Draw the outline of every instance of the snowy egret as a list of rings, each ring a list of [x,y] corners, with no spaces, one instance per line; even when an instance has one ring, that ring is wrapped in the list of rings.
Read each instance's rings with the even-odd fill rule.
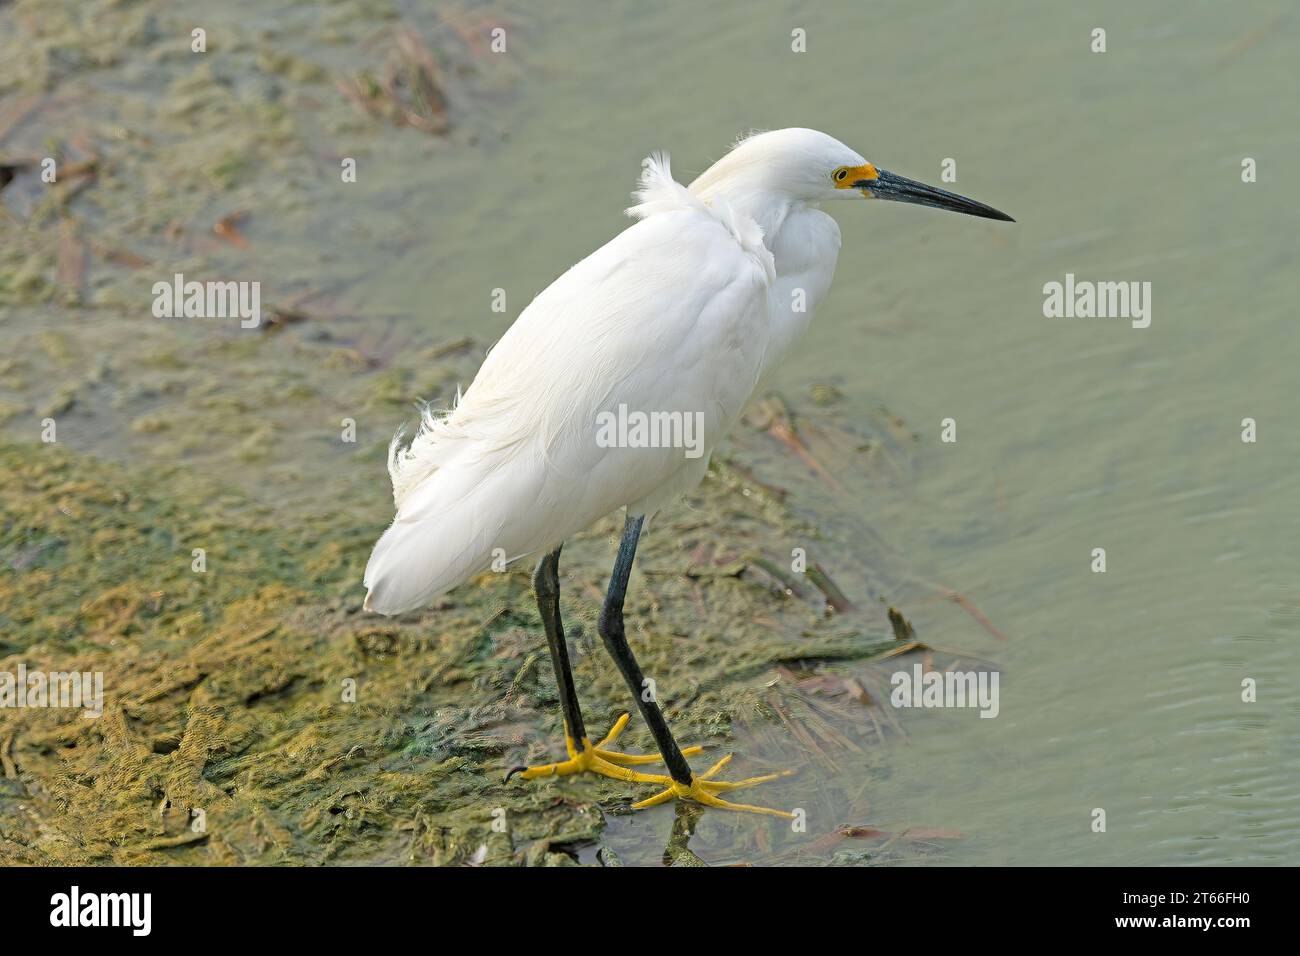
[[[365,571],[366,609],[392,615],[420,607],[491,565],[494,553],[514,559],[542,554],[532,581],[561,697],[568,760],[521,770],[524,778],[587,772],[664,788],[635,807],[685,799],[716,807],[788,816],[784,811],[724,801],[718,794],[771,780],[777,773],[732,782],[713,779],[729,758],[696,775],[672,735],[624,636],[624,596],[643,525],[661,507],[702,481],[711,454],[768,373],[804,328],[829,289],[840,245],[840,229],[817,204],[840,199],[879,199],[919,204],[1010,222],[1010,217],[981,203],[883,171],[828,134],[796,128],[756,134],[742,140],[687,187],[673,180],[667,154],[647,157],[629,215],[638,221],[563,274],[535,298],[488,354],[468,390],[444,413],[425,412],[418,431],[406,447],[399,430],[388,453],[397,516],[376,545]],[[619,508],[626,508],[625,526],[597,628],[658,744],[659,756],[625,754],[609,749],[628,722],[626,713],[597,745],[586,736],[560,617],[558,563],[563,540]],[[660,442],[607,426],[612,415],[628,419],[632,414],[697,425],[694,442],[673,441],[683,430],[657,429]],[[629,769],[663,759],[668,776]]]

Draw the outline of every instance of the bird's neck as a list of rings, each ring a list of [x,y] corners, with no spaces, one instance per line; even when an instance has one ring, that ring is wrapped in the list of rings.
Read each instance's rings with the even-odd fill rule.
[[[741,182],[725,182],[702,189],[698,195],[706,203],[720,196],[733,211],[754,221],[762,231],[765,244],[770,251],[774,249],[776,238],[783,224],[792,211],[804,205],[783,195]]]

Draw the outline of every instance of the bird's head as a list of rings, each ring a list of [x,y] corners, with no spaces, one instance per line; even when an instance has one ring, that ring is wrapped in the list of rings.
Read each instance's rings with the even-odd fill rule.
[[[995,220],[1014,221],[1010,216],[980,202],[882,170],[833,137],[811,129],[791,128],[754,134],[738,142],[733,149],[698,178],[689,188],[702,196],[716,191],[758,193],[781,197],[797,202],[814,203],[842,199],[875,199],[917,204]]]

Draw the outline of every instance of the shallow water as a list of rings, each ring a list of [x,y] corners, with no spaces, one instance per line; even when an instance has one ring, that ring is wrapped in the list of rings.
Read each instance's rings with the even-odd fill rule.
[[[844,239],[834,290],[773,387],[807,405],[809,383],[833,383],[844,415],[865,420],[884,404],[918,435],[909,463],[891,479],[850,468],[831,487],[784,454],[758,458],[764,478],[792,489],[801,515],[826,531],[826,561],[849,596],[867,601],[883,545],[902,588],[893,595],[926,643],[955,657],[993,661],[1002,673],[999,717],[945,710],[904,717],[908,734],[831,768],[810,760],[766,799],[817,804],[820,822],[932,828],[963,834],[906,862],[1144,864],[1300,863],[1300,649],[1294,408],[1295,180],[1298,18],[1271,4],[1134,5],[956,4],[791,5],[765,0],[727,9],[683,3],[603,5],[601,14],[507,9],[511,56],[480,58],[472,103],[447,141],[407,134],[376,142],[334,113],[300,134],[318,144],[317,172],[356,151],[362,169],[354,192],[302,184],[303,168],[283,168],[284,192],[245,226],[278,302],[327,276],[337,295],[315,333],[380,356],[470,336],[491,342],[540,288],[619,229],[641,156],[664,147],[686,181],[748,129],[800,125],[828,130],[886,169],[938,184],[942,159],[957,160],[956,190],[1009,212],[1014,226],[908,207],[858,203],[834,208]],[[162,451],[269,499],[321,503],[351,493],[382,523],[387,495],[374,458],[411,397],[446,398],[455,382],[400,378],[360,423],[365,467],[324,440],[298,437],[308,411],[256,386],[260,361],[323,395],[322,422],[353,411],[358,394],[287,345],[258,358],[230,343],[216,374],[249,377],[248,403],[275,419],[294,453],[287,466],[268,437],[235,456],[191,442]],[[1152,323],[1043,317],[1043,285],[1065,278],[1151,282]],[[165,407],[166,382],[151,382],[130,399],[68,424],[68,435],[93,452],[127,456],[146,447],[139,417]],[[351,41],[323,52],[283,18],[237,3],[209,28],[275,31],[274,43],[342,69],[366,57]],[[674,811],[610,817],[610,844],[629,862],[659,859]],[[690,847],[711,862],[746,857],[735,821],[706,814]],[[125,67],[144,111],[164,101],[151,82],[189,67],[157,58]],[[113,317],[72,317],[63,328],[92,356],[121,335]],[[1002,641],[921,582],[936,581],[967,594],[1009,639]],[[771,728],[738,734],[737,750],[774,761],[793,752]],[[332,16],[371,7],[422,17],[423,5],[350,4]],[[62,106],[105,117],[117,107],[94,100]],[[263,198],[238,191],[211,218]],[[1090,30],[1105,27],[1109,52],[1090,53]],[[199,251],[217,264],[242,254],[219,245]],[[1240,162],[1255,157],[1259,182],[1242,184]],[[1258,442],[1241,442],[1241,419],[1258,420]],[[793,28],[807,30],[807,54],[789,51]],[[222,345],[234,332],[177,331]],[[956,419],[957,442],[940,442],[940,420]],[[1241,702],[1243,678],[1258,682],[1258,703]],[[1107,833],[1091,832],[1093,808],[1106,809]],[[496,288],[507,290],[506,314],[490,309]],[[1090,570],[1097,547],[1106,548],[1107,572]],[[45,367],[38,351],[24,374],[38,380]],[[315,25],[320,14],[295,6],[294,17]],[[188,154],[205,162],[216,139]]]

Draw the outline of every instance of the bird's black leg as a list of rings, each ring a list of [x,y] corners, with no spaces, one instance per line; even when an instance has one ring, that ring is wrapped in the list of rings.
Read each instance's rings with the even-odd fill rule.
[[[646,691],[644,676],[625,639],[623,616],[624,600],[644,516],[628,517],[597,629],[619,668],[655,738],[661,756],[624,754],[607,749],[625,729],[630,715],[624,713],[600,742],[593,745],[586,737],[572,677],[558,606],[558,547],[542,559],[533,578],[537,600],[551,652],[564,713],[569,759],[555,763],[516,768],[506,775],[507,780],[517,772],[527,779],[590,772],[632,783],[653,783],[668,789],[631,805],[635,808],[654,806],[675,798],[688,799],[711,807],[790,817],[787,811],[728,802],[717,794],[769,781],[784,774],[768,774],[737,781],[721,781],[712,779],[730,760],[729,754],[698,776],[693,775],[685,756],[701,752],[701,747],[680,748],[669,730],[656,701]],[[650,763],[660,759],[667,765],[671,776],[642,773],[629,766]]]
[[[563,712],[568,760],[531,767],[515,767],[506,774],[506,781],[518,773],[525,779],[590,772],[629,782],[662,784],[670,782],[670,778],[629,769],[630,766],[659,762],[659,756],[627,754],[610,749],[628,724],[630,714],[624,713],[601,741],[594,745],[588,738],[576,692],[560,614],[558,564],[561,548],[557,547],[541,559],[534,574],[534,589],[553,664]],[[687,753],[698,753],[701,748],[688,748]]]
[[[688,786],[692,781],[692,773],[683,753],[670,731],[658,705],[646,692],[644,676],[626,640],[623,613],[625,595],[644,517],[629,514],[627,518],[609,586],[599,619],[598,629],[607,649],[615,661],[635,699],[674,781]]]
[[[539,611],[547,639],[560,697],[567,736],[579,744],[587,736],[573,679],[566,640],[560,616],[558,564],[562,544],[541,558],[533,574],[533,585]]]

